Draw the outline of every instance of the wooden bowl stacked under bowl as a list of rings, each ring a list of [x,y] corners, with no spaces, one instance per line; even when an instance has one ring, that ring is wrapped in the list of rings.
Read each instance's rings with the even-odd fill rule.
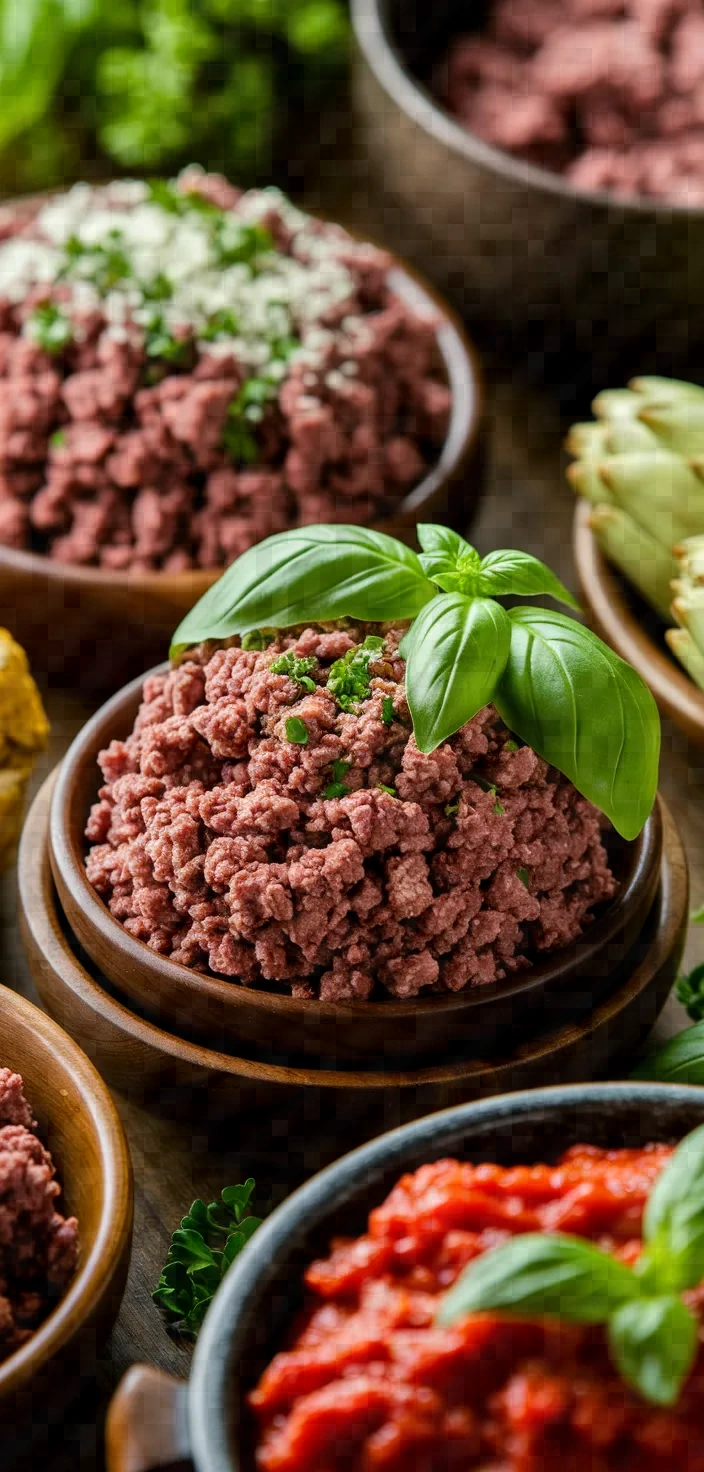
[[[615,899],[603,907],[579,939],[538,964],[503,981],[446,995],[358,1002],[327,1002],[297,999],[192,970],[158,954],[133,936],[114,918],[85,875],[85,823],[102,781],[96,757],[114,739],[124,739],[132,729],[142,695],[139,679],[112,698],[79,733],[60,766],[51,804],[50,856],[60,904],[75,937],[104,976],[127,998],[164,1026],[215,1040],[226,1047],[255,1046],[271,1057],[381,1060],[386,1063],[429,1060],[460,1046],[495,1047],[505,1034],[540,1017],[582,1015],[609,987],[636,943],[653,905],[660,880],[663,818],[657,805],[639,838],[630,844],[610,834],[612,865],[621,885]]]
[[[511,1165],[554,1160],[574,1143],[588,1143],[607,1148],[640,1148],[652,1141],[674,1142],[704,1122],[704,1090],[660,1084],[579,1084],[571,1087],[543,1088],[466,1105],[412,1123],[347,1155],[301,1187],[269,1217],[227,1275],[216,1296],[198,1340],[189,1384],[142,1366],[133,1367],[120,1385],[107,1417],[108,1472],[144,1472],[191,1456],[195,1472],[254,1472],[254,1424],[245,1399],[275,1352],[283,1346],[303,1299],[303,1270],[312,1260],[328,1251],[331,1238],[365,1231],[369,1210],[381,1203],[400,1176],[430,1162],[449,1157]]]
[[[52,1155],[63,1190],[61,1205],[64,1213],[79,1218],[80,1255],[77,1273],[60,1301],[28,1342],[0,1363],[0,1465],[10,1437],[10,1428],[42,1415],[50,1394],[79,1391],[81,1367],[94,1365],[97,1350],[116,1318],[126,1278],[132,1230],[132,1177],[126,1141],[108,1090],[88,1058],[52,1019],[17,994],[0,985],[0,1065],[20,1073],[44,1143]]]
[[[638,672],[651,690],[662,713],[670,718],[697,744],[704,745],[704,694],[669,652],[664,639],[664,626],[654,613],[608,562],[590,525],[591,506],[585,501],[579,500],[575,511],[573,544],[575,561],[583,600],[595,632]]]
[[[87,693],[105,693],[165,655],[174,630],[191,607],[221,575],[223,568],[175,573],[118,572],[57,562],[43,555],[0,545],[0,626],[7,626],[29,652],[34,672],[62,680]],[[439,295],[412,268],[396,258],[388,276],[390,287],[404,303],[423,312],[434,313],[438,321],[438,344],[443,370],[452,394],[452,407],[446,439],[435,463],[390,516],[375,523],[376,528],[413,545],[418,521],[438,521],[466,531],[481,491],[483,387],[478,357],[457,317]]]

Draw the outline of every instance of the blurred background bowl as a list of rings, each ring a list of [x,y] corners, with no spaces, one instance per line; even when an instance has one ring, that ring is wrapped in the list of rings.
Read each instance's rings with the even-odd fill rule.
[[[670,371],[687,363],[704,332],[704,210],[577,190],[558,174],[519,161],[468,132],[443,109],[430,90],[433,71],[454,36],[481,28],[488,7],[485,1],[428,0],[351,0],[357,47],[353,85],[358,122],[378,182],[401,208],[396,232],[404,250],[438,282],[470,320],[487,323],[496,339],[495,318],[508,333],[535,340],[540,356],[535,369],[544,375],[546,354],[560,343],[588,355],[587,374],[595,384],[615,360],[632,363],[633,371]]]

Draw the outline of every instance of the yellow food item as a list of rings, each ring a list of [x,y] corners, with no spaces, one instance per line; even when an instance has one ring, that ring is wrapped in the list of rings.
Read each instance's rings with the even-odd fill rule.
[[[15,847],[22,821],[26,788],[36,754],[46,747],[49,727],[38,690],[30,672],[26,655],[7,630],[0,628],[0,871],[7,867]]]

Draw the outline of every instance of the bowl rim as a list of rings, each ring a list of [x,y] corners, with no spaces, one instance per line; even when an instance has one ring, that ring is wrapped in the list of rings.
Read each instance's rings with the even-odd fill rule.
[[[577,188],[560,175],[517,159],[507,152],[483,141],[477,134],[459,124],[439,104],[432,94],[410,71],[403,62],[386,16],[384,0],[351,0],[352,23],[357,44],[370,70],[382,88],[412,121],[445,147],[489,172],[498,173],[509,181],[568,201],[631,216],[654,216],[658,219],[704,219],[704,206],[690,206],[638,196],[622,198],[606,191]]]
[[[583,596],[602,638],[639,673],[651,690],[660,709],[691,735],[696,731],[700,742],[704,740],[704,693],[668,652],[665,643],[659,645],[642,626],[629,604],[620,575],[604,555],[590,523],[592,508],[589,502],[580,497],[576,504],[573,523],[573,548],[575,564]]]
[[[379,246],[390,259],[388,278],[392,289],[406,301],[438,317],[438,346],[452,395],[450,419],[441,450],[417,486],[408,492],[389,515],[371,523],[372,528],[392,533],[395,526],[414,523],[416,510],[444,485],[459,480],[470,467],[482,431],[485,401],[484,377],[479,353],[458,313],[426,277],[395,251]],[[196,568],[176,574],[160,570],[145,572],[129,570],[125,572],[61,562],[41,553],[0,545],[0,569],[30,577],[40,575],[52,583],[90,589],[98,583],[101,588],[157,594],[167,587],[176,596],[198,598],[227,571],[224,566],[211,569]],[[6,204],[8,210],[64,191],[48,191],[46,195],[20,196]],[[379,245],[367,236],[343,226],[353,239]],[[331,224],[318,212],[310,217]]]
[[[32,1033],[38,1034],[60,1059],[62,1071],[69,1074],[91,1119],[99,1147],[101,1208],[95,1240],[86,1259],[80,1257],[76,1272],[66,1292],[30,1339],[0,1363],[0,1399],[20,1389],[42,1365],[47,1363],[74,1338],[108,1288],[121,1259],[131,1232],[133,1209],[133,1179],[130,1155],[121,1122],[107,1087],[86,1054],[54,1020],[19,993],[0,984],[0,1008],[5,1013],[14,1012]]]
[[[617,1110],[621,1104],[643,1104],[651,1113],[666,1100],[682,1106],[693,1105],[704,1113],[704,1093],[697,1086],[630,1081],[614,1081],[547,1086],[453,1106],[384,1133],[333,1162],[292,1193],[265,1220],[233,1265],[216,1294],[197,1341],[188,1390],[187,1405],[191,1447],[197,1472],[234,1472],[222,1413],[231,1395],[229,1349],[241,1313],[257,1303],[260,1281],[267,1276],[271,1263],[302,1221],[314,1226],[326,1205],[337,1196],[341,1204],[356,1195],[359,1183],[383,1165],[403,1171],[406,1148],[456,1149],[450,1138],[475,1122],[500,1122],[541,1112],[559,1117],[562,1110],[592,1102]]]
[[[62,890],[69,894],[93,932],[117,951],[129,958],[130,966],[150,972],[158,997],[160,978],[179,985],[185,1002],[189,994],[219,1002],[235,1011],[239,1004],[267,1012],[280,1023],[288,1017],[312,1016],[331,1022],[418,1018],[432,1014],[477,1011],[490,1002],[508,1003],[549,987],[578,964],[581,972],[591,956],[612,941],[636,906],[641,885],[646,882],[653,863],[659,867],[662,848],[662,814],[659,795],[641,833],[633,841],[622,840],[633,860],[623,885],[601,915],[570,945],[552,953],[545,962],[512,974],[502,981],[454,993],[404,999],[382,998],[372,1001],[322,1001],[318,998],[304,1000],[265,989],[242,988],[236,980],[200,973],[150,949],[146,943],[130,935],[87,879],[83,862],[64,821],[81,761],[95,747],[94,762],[100,742],[98,734],[105,724],[110,725],[121,708],[138,701],[144,679],[170,668],[168,661],[131,681],[106,702],[79,731],[59,766],[50,804],[49,841],[52,869],[65,908]],[[582,945],[582,952],[566,959],[565,952],[574,951]],[[96,797],[99,780],[96,762]]]

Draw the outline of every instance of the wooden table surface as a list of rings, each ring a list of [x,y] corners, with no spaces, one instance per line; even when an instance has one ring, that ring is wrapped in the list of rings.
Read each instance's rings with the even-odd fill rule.
[[[36,1425],[31,1446],[8,1462],[6,1449],[0,1446],[0,1468],[44,1467],[47,1472],[90,1472],[103,1466],[102,1426],[107,1398],[126,1367],[143,1359],[181,1376],[188,1374],[191,1349],[169,1335],[150,1295],[164,1260],[170,1235],[193,1198],[215,1199],[222,1188],[253,1174],[259,1184],[255,1203],[263,1212],[318,1168],[320,1143],[315,1128],[299,1123],[293,1135],[286,1122],[268,1119],[237,1121],[215,1129],[195,1112],[188,1122],[175,1123],[148,1112],[135,1101],[116,1096],[132,1153],[136,1193],[135,1235],[129,1283],[117,1325],[97,1367],[97,1387],[89,1379],[72,1412],[57,1426]],[[486,495],[471,534],[482,554],[501,545],[520,546],[549,562],[570,587],[576,588],[571,555],[572,495],[565,482],[561,443],[566,425],[557,408],[558,391],[541,392],[516,381],[505,365],[488,369],[489,460]],[[693,748],[677,730],[664,725],[661,787],[683,835],[690,865],[692,906],[704,903],[704,752]],[[322,187],[308,203],[371,233],[403,248],[393,213],[385,204],[382,223],[359,162],[348,172],[322,167]],[[13,876],[0,880],[0,979],[36,1001],[17,932]],[[53,690],[45,696],[52,727],[51,746],[35,774],[35,790],[93,709],[75,694]],[[671,998],[655,1031],[659,1040],[680,1030],[688,1021],[682,1008]],[[704,956],[704,931],[690,930],[685,960],[691,965]],[[331,140],[328,157],[334,162],[339,140]]]

